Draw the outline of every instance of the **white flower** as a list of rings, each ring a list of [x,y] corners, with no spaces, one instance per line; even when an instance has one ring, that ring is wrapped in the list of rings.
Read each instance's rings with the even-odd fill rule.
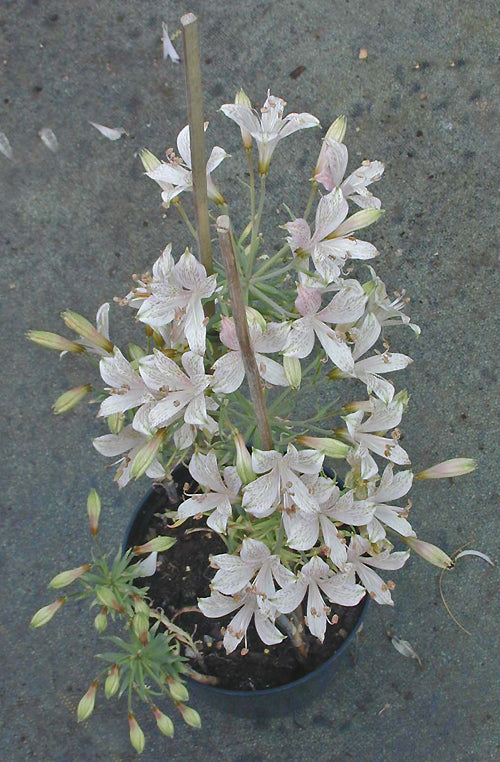
[[[335,332],[327,323],[340,324],[346,324],[354,322],[363,314],[366,297],[360,284],[354,280],[350,280],[336,295],[325,308],[321,309],[321,295],[317,289],[308,288],[298,285],[297,289],[298,293],[295,303],[297,311],[303,316],[293,322],[284,352],[285,355],[301,358],[307,357],[313,349],[315,336],[316,335],[327,355],[337,367],[346,372],[352,372],[354,368],[354,361],[349,347]]]
[[[316,213],[315,232],[311,235],[310,227],[305,219],[296,219],[283,225],[291,233],[287,239],[293,252],[312,256],[315,267],[325,281],[329,283],[339,278],[341,269],[348,258],[361,259],[369,259],[377,256],[378,252],[373,244],[353,238],[351,234],[355,231],[373,223],[381,213],[373,209],[359,211],[347,219],[348,205],[341,191],[336,189],[319,200]]]
[[[263,451],[254,449],[252,453],[252,467],[255,473],[265,474],[244,487],[243,506],[248,512],[260,518],[270,515],[285,498],[292,503],[296,504],[301,510],[313,512],[318,510],[318,503],[310,493],[306,485],[297,474],[319,474],[325,456],[314,450],[307,450],[297,451],[293,445],[288,445],[287,453],[283,455],[275,450]]]
[[[410,554],[408,551],[391,553],[387,550],[375,555],[362,555],[371,551],[372,547],[371,541],[358,535],[353,535],[347,552],[348,562],[352,564],[352,568],[358,575],[362,583],[376,602],[380,604],[393,605],[392,598],[388,587],[381,578],[371,567],[388,570],[394,570],[399,569],[404,565]]]
[[[189,125],[182,129],[177,138],[177,146],[180,159],[171,152],[167,158],[167,162],[162,162],[150,171],[146,172],[147,176],[156,181],[162,189],[162,199],[168,206],[173,199],[183,192],[192,190],[192,172]],[[218,204],[224,203],[224,198],[214,184],[211,178],[211,173],[228,155],[222,147],[215,146],[212,150],[206,166],[208,198]]]
[[[362,208],[374,208],[379,209],[381,205],[380,200],[367,190],[367,186],[380,179],[384,171],[384,164],[379,161],[363,161],[361,166],[343,180],[347,165],[348,159],[347,147],[342,143],[327,136],[324,140],[314,177],[315,181],[321,183],[328,192],[337,187],[341,190],[345,198],[353,201]]]
[[[327,550],[327,554],[336,566],[341,567],[345,564],[347,556],[345,542],[339,535],[335,522],[356,526],[365,525],[372,519],[375,509],[373,505],[354,501],[354,493],[350,491],[341,496],[339,489],[331,479],[305,475],[302,480],[308,487],[310,493],[318,502],[318,511],[307,513],[299,510],[293,505],[288,510],[285,506],[283,513],[283,520],[287,538],[287,546],[297,550],[309,550],[316,544],[321,529],[324,544]]]
[[[186,250],[177,263],[173,263],[169,245],[153,268],[153,279],[147,286],[147,293],[151,295],[144,295],[140,292],[133,292],[129,301],[135,307],[140,299],[138,314],[139,320],[156,329],[162,328],[175,321],[177,341],[185,334],[190,350],[201,355],[205,354],[206,328],[202,300],[211,297],[216,287],[216,275],[207,276],[205,268],[190,251]]]
[[[412,485],[413,475],[411,471],[401,471],[393,474],[393,464],[388,464],[383,473],[379,484],[377,488],[370,487],[368,496],[362,503],[366,505],[371,505],[375,508],[374,516],[367,526],[369,539],[373,543],[385,538],[386,534],[383,525],[387,525],[404,537],[415,535],[410,523],[406,520],[407,508],[386,504],[390,501],[396,500],[408,493]]]
[[[360,458],[361,474],[362,479],[368,479],[378,472],[376,463],[370,454],[370,450],[383,457],[400,465],[406,465],[410,463],[408,455],[404,449],[397,444],[395,440],[383,437],[379,432],[384,432],[397,426],[401,419],[403,411],[403,404],[395,398],[388,404],[371,398],[370,403],[371,414],[363,424],[364,411],[360,410],[345,417],[349,440],[358,447],[354,455]]]
[[[141,377],[125,358],[119,349],[115,347],[112,357],[104,357],[100,362],[100,370],[101,376],[105,383],[109,384],[109,395],[101,404],[98,415],[107,416],[139,407],[153,400],[154,396]]]
[[[291,113],[283,118],[283,113],[286,102],[280,98],[271,95],[268,90],[268,96],[261,110],[261,117],[248,105],[242,103],[236,104],[226,104],[221,107],[223,113],[238,124],[240,128],[250,134],[256,140],[259,157],[259,172],[263,175],[267,173],[272,155],[279,141],[298,130],[318,126],[320,120],[308,113]]]
[[[197,483],[208,490],[203,494],[196,494],[179,505],[178,512],[179,519],[185,519],[191,516],[209,511],[214,511],[207,520],[207,525],[216,531],[223,533],[226,529],[227,521],[230,517],[232,512],[232,504],[237,498],[241,485],[241,481],[234,466],[225,467],[221,477],[215,453],[211,451],[206,455],[196,452],[191,459],[189,467],[190,473]]]
[[[420,327],[418,325],[411,323],[410,318],[402,312],[409,300],[405,298],[404,291],[400,294],[392,301],[388,298],[385,285],[381,279],[377,276],[373,268],[369,267],[372,277],[372,281],[373,285],[369,291],[367,310],[375,316],[380,326],[397,324],[400,321],[411,328],[417,336],[421,333]]]
[[[288,323],[268,323],[264,329],[261,324],[250,316],[248,323],[249,338],[253,349],[260,374],[265,380],[274,385],[289,386],[282,365],[266,356],[264,354],[278,352],[284,349],[289,329]],[[220,338],[222,343],[231,350],[216,361],[213,366],[214,373],[211,384],[215,392],[222,393],[230,393],[238,389],[244,380],[245,372],[242,355],[237,336],[234,320],[222,316]]]
[[[123,456],[114,463],[118,466],[115,479],[121,489],[129,483],[131,476],[131,468],[135,457],[151,437],[137,431],[131,425],[127,425],[117,434],[107,434],[93,439],[93,445],[98,452],[106,457]],[[146,471],[147,476],[154,479],[165,479],[165,470],[156,457]]]
[[[192,352],[185,352],[182,357],[182,364],[186,372],[185,374],[174,361],[155,349],[153,356],[147,356],[140,361],[139,370],[145,382],[150,388],[155,390],[162,397],[152,405],[149,414],[149,424],[154,427],[164,427],[182,416],[185,423],[194,425],[213,431],[216,424],[207,414],[207,401],[204,394],[211,380],[204,372],[203,358],[199,355]]]
[[[329,609],[325,604],[321,592],[332,602],[344,606],[354,606],[359,602],[365,593],[364,588],[354,582],[351,575],[333,572],[326,562],[315,555],[298,573],[296,578],[283,589],[278,592],[272,601],[281,613],[289,613],[297,609],[307,592],[307,613],[306,622],[311,633],[322,642],[324,638]]]

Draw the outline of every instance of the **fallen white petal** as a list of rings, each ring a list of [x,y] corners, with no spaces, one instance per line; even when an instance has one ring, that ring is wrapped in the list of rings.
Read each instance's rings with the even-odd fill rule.
[[[168,27],[166,23],[162,21],[162,32],[163,54],[163,59],[165,60],[169,57],[175,63],[180,63],[180,57],[174,47],[171,41],[168,31]]]
[[[156,572],[157,556],[157,551],[153,551],[148,557],[143,560],[138,564],[137,568],[136,577],[147,577],[151,576]]]
[[[421,668],[422,666],[422,662],[419,656],[408,641],[400,639],[396,637],[391,637],[391,642],[396,650],[402,655],[407,658],[411,658],[416,660]]]
[[[489,565],[493,566],[497,565],[490,557],[483,553],[479,551],[471,550],[464,550],[459,553],[454,557],[454,561],[458,560],[460,557],[472,555],[481,558],[489,564]]]
[[[58,148],[58,142],[56,137],[53,131],[49,128],[42,128],[38,133],[39,137],[47,148],[53,152],[57,152]]]
[[[115,141],[119,139],[123,134],[127,134],[123,128],[110,128],[100,124],[90,121],[89,124],[96,128],[101,134],[110,140]]]
[[[6,135],[2,132],[0,135],[0,151],[8,160],[13,160],[14,156],[13,155],[13,151],[10,143]]]

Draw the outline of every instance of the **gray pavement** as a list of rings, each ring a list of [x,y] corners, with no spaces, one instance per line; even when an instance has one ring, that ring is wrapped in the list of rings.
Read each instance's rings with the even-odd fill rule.
[[[10,138],[15,161],[0,156],[2,189],[2,416],[1,657],[2,757],[9,762],[28,759],[57,761],[132,760],[124,708],[100,699],[92,720],[77,726],[74,710],[93,673],[93,646],[84,639],[90,620],[86,611],[62,612],[45,630],[30,632],[27,625],[34,610],[52,599],[45,586],[55,572],[85,562],[88,548],[78,549],[86,524],[84,505],[89,486],[96,486],[104,497],[103,534],[116,547],[144,485],[135,485],[120,494],[88,440],[101,432],[92,406],[55,420],[49,406],[62,391],[87,380],[71,357],[62,361],[23,340],[27,329],[60,330],[59,312],[70,307],[91,317],[105,299],[128,292],[130,273],[148,268],[168,239],[182,246],[182,228],[173,215],[163,216],[155,186],[143,179],[135,151],[144,145],[159,153],[172,144],[186,117],[182,67],[161,60],[161,20],[167,20],[173,32],[185,7],[158,0],[4,0],[0,7],[0,130]],[[404,442],[416,469],[459,454],[479,458],[479,471],[453,483],[419,484],[414,492],[413,523],[422,537],[436,541],[451,553],[466,542],[498,559],[498,505],[497,258],[495,216],[498,98],[496,83],[498,8],[492,1],[435,3],[430,0],[222,2],[194,0],[189,7],[201,17],[206,116],[218,143],[236,155],[239,131],[216,110],[243,85],[253,100],[262,102],[268,87],[288,101],[290,110],[313,111],[325,127],[341,112],[349,117],[348,143],[352,158],[380,158],[388,165],[379,189],[387,214],[371,235],[383,253],[377,269],[390,288],[405,288],[412,299],[410,314],[424,328],[420,341],[400,332],[396,345],[416,360],[404,377],[412,400],[404,422]],[[493,761],[498,753],[497,570],[472,557],[444,579],[448,603],[471,637],[455,626],[440,602],[437,571],[415,558],[397,577],[394,611],[372,607],[357,645],[355,663],[348,659],[325,694],[299,714],[265,723],[224,716],[200,700],[204,729],[196,733],[177,724],[175,740],[158,737],[149,718],[140,718],[149,740],[143,759],[256,762],[272,759],[375,762]],[[292,137],[276,155],[269,208],[272,215],[283,199],[294,206],[293,178],[310,173],[320,137],[309,132]],[[217,175],[229,197],[240,193],[244,167],[239,155]],[[385,636],[386,627],[411,642],[424,661],[424,669],[397,654]],[[89,126],[88,120],[126,129],[128,136],[113,144]],[[42,127],[52,128],[60,144],[52,154],[36,135]],[[124,316],[116,310],[111,334],[119,338]],[[307,190],[302,182],[296,196],[298,209]]]

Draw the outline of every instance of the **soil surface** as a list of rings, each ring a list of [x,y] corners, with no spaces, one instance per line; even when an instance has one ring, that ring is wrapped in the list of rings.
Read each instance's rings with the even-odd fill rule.
[[[226,552],[226,547],[217,534],[206,527],[205,518],[188,520],[178,529],[169,529],[172,520],[164,512],[173,510],[178,506],[159,485],[148,499],[154,510],[145,535],[139,540],[134,536],[134,543],[147,540],[159,534],[177,536],[177,542],[169,551],[159,556],[157,571],[154,577],[136,581],[149,587],[149,596],[154,606],[162,608],[167,616],[192,636],[203,656],[204,667],[194,661],[190,664],[196,671],[217,677],[217,686],[233,690],[257,690],[280,686],[296,680],[320,666],[340,647],[356,624],[365,604],[364,598],[356,607],[347,607],[331,604],[331,618],[336,614],[339,622],[328,626],[323,644],[306,631],[305,636],[308,652],[306,662],[297,660],[297,652],[288,638],[273,646],[265,646],[257,635],[253,622],[249,626],[246,637],[233,653],[226,654],[222,642],[225,628],[236,612],[217,619],[208,619],[197,610],[197,598],[210,596],[210,583],[216,571],[210,567],[210,556]],[[187,491],[193,493],[192,483]],[[192,609],[179,614],[184,609]],[[179,485],[178,493],[183,490]]]

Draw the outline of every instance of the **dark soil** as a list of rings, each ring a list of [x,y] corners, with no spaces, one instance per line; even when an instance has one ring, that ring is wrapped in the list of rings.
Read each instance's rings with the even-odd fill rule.
[[[192,636],[203,656],[204,666],[194,661],[190,664],[196,671],[217,677],[219,687],[235,690],[257,690],[280,686],[296,680],[315,669],[334,654],[355,626],[365,605],[364,598],[356,607],[345,607],[331,604],[331,616],[338,615],[338,624],[328,626],[323,644],[306,631],[308,654],[305,663],[298,660],[296,651],[288,638],[275,646],[267,646],[259,639],[252,621],[247,632],[247,637],[233,653],[226,654],[222,642],[225,628],[236,612],[219,619],[209,619],[197,611],[187,611],[176,616],[177,612],[197,607],[197,598],[210,596],[210,582],[216,571],[210,567],[209,556],[226,552],[226,546],[216,533],[207,528],[204,519],[187,521],[176,530],[167,528],[173,522],[164,513],[175,509],[176,505],[160,485],[148,497],[143,508],[151,507],[153,514],[148,521],[149,529],[142,531],[143,537],[134,536],[132,544],[145,541],[159,534],[177,536],[177,541],[171,549],[159,557],[157,573],[152,577],[137,582],[149,586],[149,595],[155,607],[161,607],[167,616]]]

